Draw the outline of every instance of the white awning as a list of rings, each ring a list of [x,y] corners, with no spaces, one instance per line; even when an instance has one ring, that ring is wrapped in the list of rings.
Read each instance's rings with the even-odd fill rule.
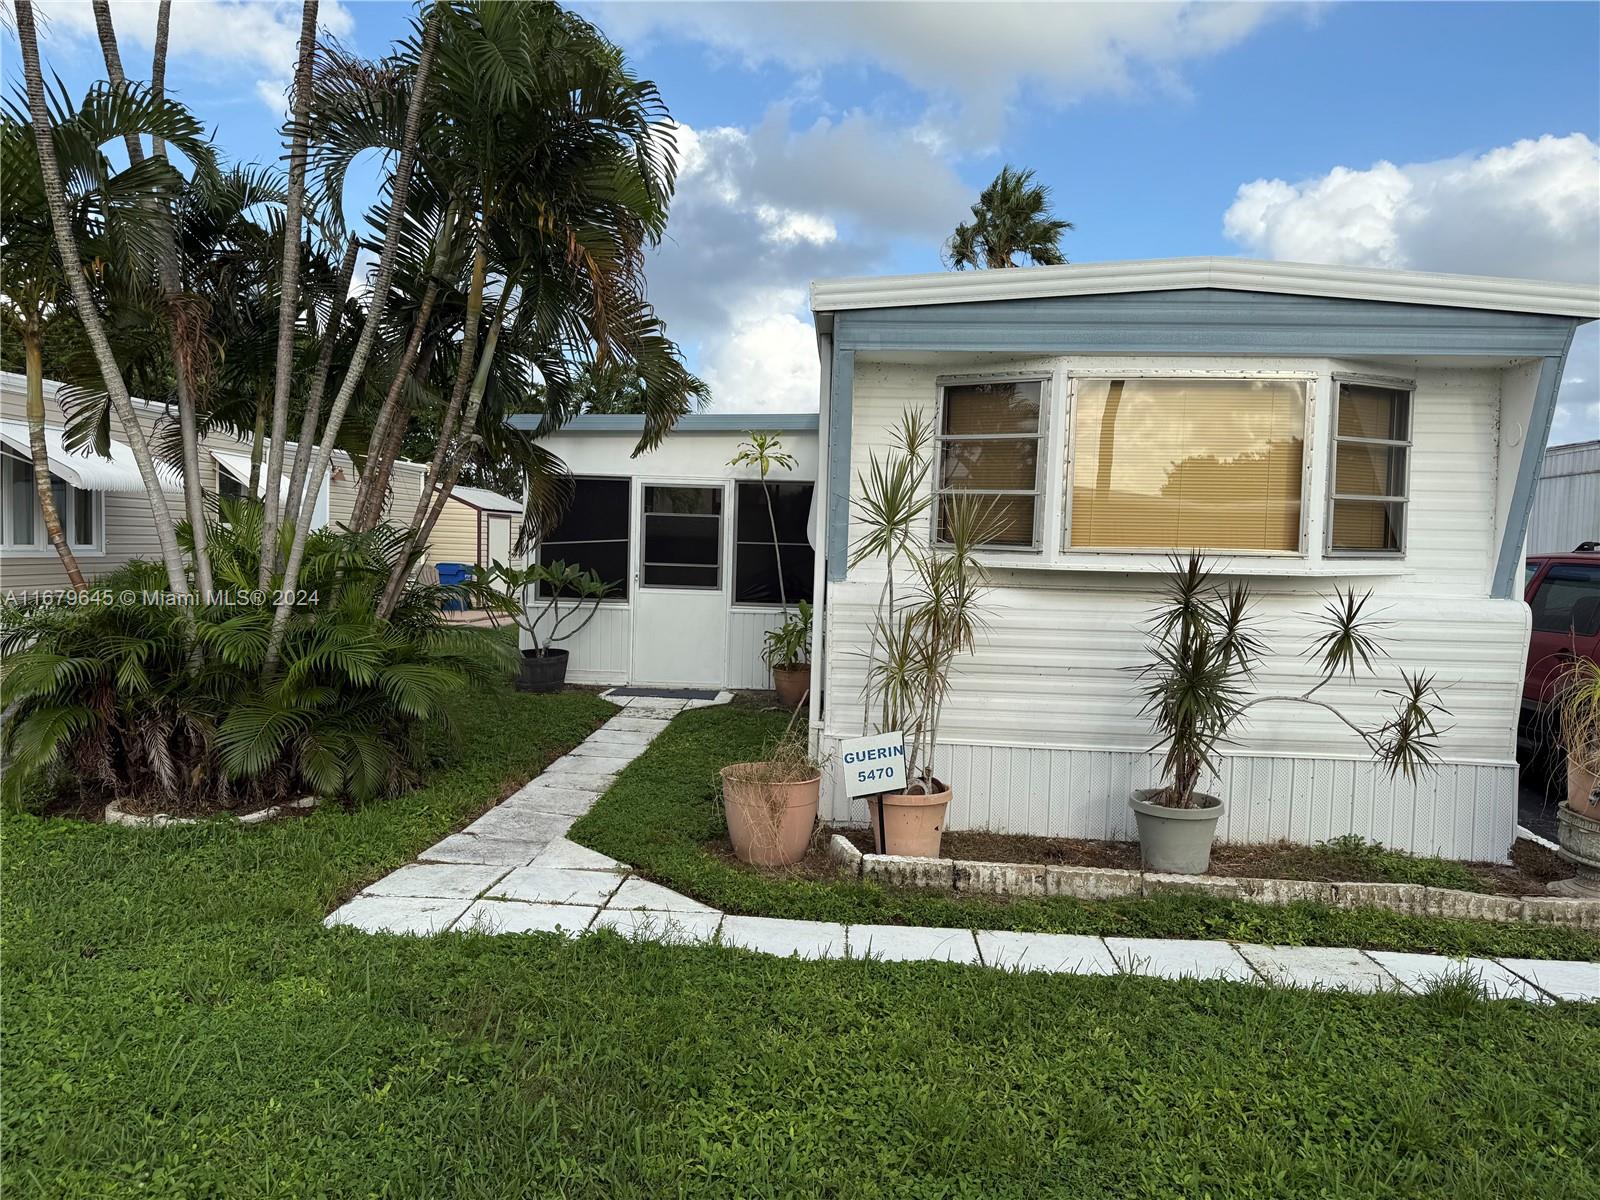
[[[72,486],[89,491],[144,494],[147,490],[131,448],[124,443],[113,440],[110,444],[111,457],[104,458],[92,452],[72,453],[65,448],[62,429],[47,426],[44,432],[47,456],[51,472]],[[31,446],[26,423],[3,419],[0,423],[0,443],[23,458],[31,461]],[[156,469],[163,491],[182,492],[181,474],[170,467],[157,461]]]
[[[252,472],[250,456],[210,450],[211,458],[237,481],[242,488],[248,488]],[[289,494],[290,482],[287,476],[279,475],[280,502],[286,502]],[[257,497],[264,495],[265,483],[263,478],[257,485]],[[260,475],[265,476],[265,463],[260,470]]]

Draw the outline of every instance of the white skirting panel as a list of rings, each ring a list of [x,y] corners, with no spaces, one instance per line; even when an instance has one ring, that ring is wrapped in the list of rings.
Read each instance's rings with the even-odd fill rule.
[[[592,619],[575,635],[555,644],[569,651],[568,679],[574,682],[596,684],[621,684],[627,682],[631,659],[632,612],[630,606],[621,604],[602,604]],[[524,633],[520,639],[524,649],[532,644]]]
[[[1308,845],[1352,832],[1397,849],[1458,859],[1504,862],[1515,837],[1518,774],[1516,765],[1443,764],[1438,771],[1414,782],[1390,777],[1372,763],[1348,759],[1241,755],[1224,759],[1220,784],[1206,789],[1223,797],[1228,808],[1217,830],[1220,841],[1262,843],[1284,840]],[[1160,755],[1056,748],[1040,749],[963,743],[941,745],[936,762],[937,775],[951,784],[953,793],[947,828],[1054,837],[1134,840],[1134,826],[1127,800],[1132,791],[1158,784]],[[824,776],[822,819],[843,824],[865,824],[866,801],[845,797],[838,769],[838,736],[824,736],[823,751],[832,768]]]
[[[732,608],[729,614],[725,687],[732,689],[768,689],[772,687],[771,673],[762,659],[765,634],[782,625],[783,615],[781,609]]]
[[[556,645],[569,651],[568,680],[588,684],[627,684],[631,679],[632,604],[602,604],[593,619],[578,633]],[[725,674],[721,686],[731,689],[767,689],[772,686],[770,673],[761,658],[765,633],[782,623],[781,610],[729,608]],[[525,647],[532,644],[524,634],[521,644]]]

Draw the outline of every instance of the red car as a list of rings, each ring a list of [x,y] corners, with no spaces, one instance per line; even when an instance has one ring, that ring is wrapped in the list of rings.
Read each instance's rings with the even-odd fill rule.
[[[1550,714],[1554,678],[1563,663],[1580,656],[1600,663],[1600,545],[1587,541],[1570,554],[1530,556],[1526,561],[1525,598],[1532,611],[1532,627],[1522,703],[1521,739],[1527,749],[1536,752],[1552,749]],[[1551,768],[1559,764],[1542,755]]]

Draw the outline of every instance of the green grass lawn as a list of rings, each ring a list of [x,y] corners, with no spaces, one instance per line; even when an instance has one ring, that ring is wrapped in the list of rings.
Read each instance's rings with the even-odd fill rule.
[[[705,842],[726,832],[717,799],[717,770],[727,763],[758,757],[764,745],[783,731],[787,718],[781,713],[731,706],[686,712],[625,771],[605,797],[572,828],[573,839],[636,867],[659,881],[728,912],[843,922],[888,923],[1144,937],[1213,938],[1272,944],[1348,946],[1408,951],[1600,960],[1600,938],[1582,931],[1522,924],[1418,918],[1377,909],[1341,910],[1311,903],[1277,907],[1207,897],[1179,895],[1089,903],[1068,898],[1007,901],[885,888],[861,881],[803,879],[745,869],[702,849]],[[1417,870],[1418,861],[1391,854],[1399,870]]]
[[[354,812],[332,809],[277,826],[136,831],[9,813],[0,820],[1,1182],[11,1197],[858,1197],[1393,1196],[1457,1198],[1598,1194],[1600,1123],[1588,1085],[1600,1053],[1600,1006],[1488,1005],[1455,988],[1423,998],[1320,996],[1221,983],[1027,976],[950,965],[780,961],[723,949],[632,945],[608,934],[572,943],[553,936],[371,936],[319,924],[336,900],[402,862],[583,736],[609,707],[589,696],[532,697],[499,691],[465,706],[461,743],[425,789]],[[640,827],[637,847],[672,842],[660,827]],[[715,727],[696,714],[681,723],[709,737]]]

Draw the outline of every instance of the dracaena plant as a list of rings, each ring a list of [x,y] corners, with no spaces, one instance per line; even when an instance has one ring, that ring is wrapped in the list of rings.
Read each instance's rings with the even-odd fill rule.
[[[538,655],[548,654],[557,642],[568,640],[582,630],[597,615],[599,603],[614,591],[613,586],[602,581],[596,573],[559,560],[548,564],[533,562],[522,568],[497,563],[489,569],[476,569],[469,591],[492,612],[507,617],[530,638]],[[530,591],[539,603],[529,605]]]
[[[939,728],[956,658],[972,650],[982,623],[982,601],[989,588],[988,574],[976,555],[1000,533],[1001,517],[991,498],[959,494],[943,496],[939,515],[940,540],[929,543],[925,526],[935,500],[928,486],[934,432],[926,414],[908,409],[891,434],[891,452],[871,454],[867,468],[858,476],[856,514],[862,530],[852,550],[851,567],[880,558],[884,576],[869,632],[868,660],[863,693],[863,722],[878,732],[899,731],[905,735],[907,789],[927,793],[940,790],[933,773]]]
[[[1201,555],[1193,554],[1186,560],[1174,556],[1161,600],[1149,622],[1150,661],[1137,669],[1142,682],[1143,710],[1160,738],[1153,749],[1164,750],[1162,769],[1166,784],[1154,798],[1168,807],[1193,808],[1202,776],[1219,773],[1219,748],[1250,709],[1268,703],[1292,703],[1320,707],[1348,727],[1389,772],[1413,778],[1438,766],[1439,717],[1446,714],[1432,676],[1401,671],[1399,685],[1380,691],[1395,702],[1391,717],[1376,725],[1362,726],[1318,693],[1334,679],[1376,674],[1375,662],[1385,654],[1375,634],[1379,623],[1370,610],[1371,593],[1358,595],[1351,589],[1328,596],[1316,620],[1320,632],[1303,654],[1318,670],[1318,681],[1303,693],[1253,694],[1250,687],[1259,661],[1269,650],[1257,631],[1253,598],[1245,581],[1217,584]]]

